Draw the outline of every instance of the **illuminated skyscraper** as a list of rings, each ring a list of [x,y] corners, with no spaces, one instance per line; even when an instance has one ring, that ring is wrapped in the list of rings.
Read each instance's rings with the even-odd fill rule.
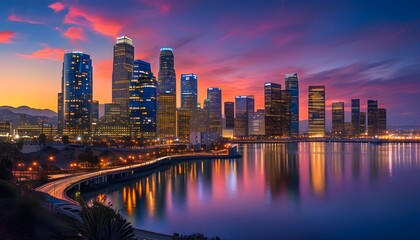
[[[345,133],[345,128],[344,123],[345,119],[344,106],[344,102],[333,102],[332,105],[332,134],[336,136],[343,136]]]
[[[113,64],[112,81],[112,102],[120,104],[121,108],[121,119],[127,123],[128,118],[129,106],[129,87],[132,75],[133,68],[134,54],[134,48],[132,43],[132,39],[125,36],[117,38],[116,44],[114,46]]]
[[[282,90],[281,93],[280,103],[281,121],[281,136],[286,137],[290,137],[291,135],[291,105],[292,99],[291,92],[287,90]]]
[[[92,103],[92,123],[96,124],[99,120],[99,101],[94,100]]]
[[[64,124],[64,113],[63,106],[64,104],[63,93],[58,93],[58,109],[57,114],[58,112],[57,130],[58,135],[62,135],[63,134]],[[63,76],[64,78],[64,73]],[[63,69],[64,71],[64,68]]]
[[[134,60],[133,73],[130,85],[130,98],[129,105],[130,121],[132,136],[138,138],[156,138],[157,126],[156,128],[157,115],[156,117],[157,109],[157,85],[156,80],[151,71],[150,63],[140,60]]]
[[[290,92],[291,96],[291,104],[290,108],[291,112],[291,124],[290,128],[291,136],[294,137],[298,137],[299,135],[299,88],[297,72],[292,74],[286,74],[285,76],[285,80],[286,90]]]
[[[181,74],[181,108],[184,108],[192,110],[196,110],[198,101],[197,99],[198,95],[197,78],[196,74],[190,73],[192,74]]]
[[[309,86],[308,107],[308,125],[309,123],[308,135],[311,137],[325,137],[325,86]]]
[[[379,124],[378,105],[378,101],[376,100],[369,100],[367,101],[368,109],[368,135],[370,136],[374,136],[379,134]]]
[[[117,103],[106,103],[104,106],[105,109],[104,118],[103,118],[105,123],[113,123],[111,124],[121,123],[121,105]]]
[[[234,127],[234,113],[235,115],[234,108],[234,102],[224,102],[224,108],[226,123],[226,128],[229,129],[233,129]]]
[[[222,133],[222,93],[220,88],[208,88],[207,91],[207,97],[208,101],[205,105],[207,111],[208,117],[208,132],[212,132],[217,133],[221,135]]]
[[[379,134],[385,134],[387,130],[387,114],[386,109],[382,108],[379,108],[378,111],[378,122]]]
[[[176,137],[176,78],[174,66],[174,57],[172,48],[161,48],[160,51],[159,65],[158,82],[158,112],[157,116],[158,136],[163,139],[174,138]]]
[[[366,112],[360,112],[360,134],[365,134],[367,129],[366,128]]]
[[[351,121],[353,125],[354,134],[353,132],[353,134],[357,136],[358,135],[361,133],[360,126],[360,99],[352,99],[351,102]]]
[[[177,111],[177,130],[178,128],[177,137],[181,140],[186,141],[189,139],[192,128],[192,115],[193,111],[187,108],[178,108]]]
[[[265,110],[261,109],[259,109],[256,111],[248,114],[248,123],[249,135],[265,135]]]
[[[93,84],[92,73],[93,71],[92,66],[92,62],[89,55],[76,51],[69,51],[64,54],[62,85],[63,103],[63,131],[64,135],[67,135],[72,138],[76,138],[80,137],[85,139],[91,136],[92,113]]]
[[[235,128],[234,135],[240,137],[244,137],[249,135],[248,122],[248,116],[249,114],[254,112],[254,97],[252,96],[236,96],[235,99],[236,116],[235,123]]]
[[[274,83],[265,83],[264,86],[265,113],[265,135],[270,136],[282,136],[281,121],[281,85]]]

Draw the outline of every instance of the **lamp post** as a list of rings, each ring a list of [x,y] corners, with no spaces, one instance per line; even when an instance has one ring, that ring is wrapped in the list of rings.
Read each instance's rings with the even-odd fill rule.
[[[47,180],[48,180],[49,166],[49,162],[52,161],[50,162],[54,161],[54,156],[49,156],[48,160],[47,161]]]
[[[35,168],[37,173],[36,173],[37,175],[39,171],[38,162],[34,161],[32,165],[33,165],[34,168],[33,168],[35,172]]]

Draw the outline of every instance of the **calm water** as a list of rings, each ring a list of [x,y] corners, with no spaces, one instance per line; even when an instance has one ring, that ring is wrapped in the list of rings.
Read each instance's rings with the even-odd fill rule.
[[[87,194],[85,199],[104,193],[108,198],[133,225],[137,227],[170,234],[174,232],[188,234],[200,232],[208,236],[219,236],[225,239],[420,239],[420,144],[385,144],[381,145],[346,143],[299,143],[295,144],[261,144],[241,146],[242,159],[193,161],[178,164],[159,171],[141,179]]]

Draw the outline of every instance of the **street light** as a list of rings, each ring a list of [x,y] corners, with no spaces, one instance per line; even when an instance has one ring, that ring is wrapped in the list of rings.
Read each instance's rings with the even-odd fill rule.
[[[52,156],[49,156],[47,163],[47,181],[48,179],[49,165],[50,160],[51,162],[54,161],[54,156],[50,155]]]

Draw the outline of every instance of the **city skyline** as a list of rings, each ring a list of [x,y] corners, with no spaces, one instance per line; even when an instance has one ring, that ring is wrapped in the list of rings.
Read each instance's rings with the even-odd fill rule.
[[[346,121],[350,121],[350,99],[361,99],[361,109],[366,112],[366,100],[378,99],[382,106],[387,109],[388,125],[414,124],[420,115],[413,103],[420,101],[419,83],[415,81],[418,74],[419,56],[418,52],[418,17],[414,11],[416,4],[393,5],[389,2],[358,4],[345,3],[319,4],[272,1],[263,6],[248,1],[239,6],[228,2],[223,11],[219,10],[221,3],[195,3],[186,1],[178,5],[165,1],[156,1],[156,5],[144,1],[139,2],[128,1],[124,9],[132,13],[133,5],[140,6],[138,11],[149,13],[141,24],[132,17],[133,23],[122,17],[122,13],[113,11],[113,3],[102,4],[81,2],[75,3],[44,1],[29,4],[33,12],[21,0],[12,3],[1,3],[0,49],[4,54],[0,58],[6,72],[2,79],[1,104],[14,106],[27,105],[38,108],[47,108],[57,111],[57,94],[60,90],[61,67],[65,50],[80,50],[90,55],[93,61],[94,97],[101,104],[111,102],[112,50],[116,37],[125,35],[133,39],[136,59],[151,62],[153,72],[158,72],[159,49],[166,46],[172,47],[177,58],[175,65],[177,72],[176,78],[180,79],[180,73],[194,72],[200,80],[198,98],[202,104],[208,87],[220,87],[223,91],[222,102],[233,101],[236,95],[255,95],[256,110],[264,108],[263,82],[277,82],[283,84],[284,74],[295,72],[299,74],[300,120],[307,120],[307,90],[309,85],[323,85],[327,87],[326,109],[329,117],[332,102],[345,102]],[[189,23],[195,15],[179,17],[172,24],[171,19],[194,10],[199,11],[207,8],[205,19]],[[336,26],[322,24],[332,19],[344,20]],[[374,9],[378,13],[370,17],[363,14]],[[20,96],[31,95],[34,100],[30,102]],[[310,22],[305,14],[312,17]],[[24,67],[29,71],[19,71]],[[233,16],[228,15],[235,9]],[[250,16],[251,9],[255,15]],[[344,12],[349,14],[337,16]],[[36,34],[42,30],[44,34]]]

